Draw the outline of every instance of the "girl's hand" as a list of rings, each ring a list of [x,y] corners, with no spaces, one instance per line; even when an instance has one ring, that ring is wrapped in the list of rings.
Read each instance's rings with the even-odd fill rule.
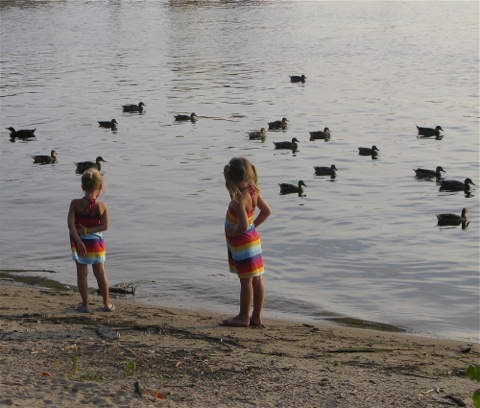
[[[235,233],[238,224],[231,224],[227,227],[226,232],[227,236],[233,236]]]
[[[76,244],[77,252],[82,256],[86,254],[86,248],[84,244],[81,240],[80,240],[76,242]]]

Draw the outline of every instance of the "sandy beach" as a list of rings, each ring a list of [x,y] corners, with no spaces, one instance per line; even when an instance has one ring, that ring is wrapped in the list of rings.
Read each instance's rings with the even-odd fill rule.
[[[191,310],[179,310],[140,304],[133,299],[112,298],[118,309],[111,313],[101,311],[101,299],[92,294],[92,313],[79,313],[74,309],[79,301],[79,293],[29,287],[10,282],[0,282],[0,406],[38,407],[42,406],[153,407],[453,407],[463,406],[473,407],[472,394],[479,384],[464,376],[469,364],[479,364],[479,345],[403,334],[344,327],[329,323],[307,324],[266,319],[266,328],[238,328],[222,327],[217,324],[227,316]]]

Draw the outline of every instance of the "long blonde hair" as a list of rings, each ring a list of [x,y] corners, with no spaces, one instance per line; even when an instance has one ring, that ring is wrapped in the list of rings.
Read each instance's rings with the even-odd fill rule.
[[[229,192],[232,201],[237,201],[237,196],[240,192],[239,185],[241,184],[248,183],[253,188],[255,192],[259,192],[257,173],[255,167],[248,159],[241,157],[233,157],[230,161],[224,168],[224,175],[227,189]]]

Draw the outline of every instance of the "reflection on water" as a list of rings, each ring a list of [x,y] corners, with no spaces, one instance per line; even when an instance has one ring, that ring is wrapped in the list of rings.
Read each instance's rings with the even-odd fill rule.
[[[52,269],[61,283],[75,285],[75,273],[69,254],[65,217],[69,201],[82,194],[75,163],[101,156],[109,161],[102,167],[111,221],[105,236],[107,247],[107,273],[111,282],[128,281],[137,283],[136,297],[151,302],[210,308],[237,309],[239,279],[227,273],[223,221],[228,199],[221,170],[232,156],[246,156],[257,166],[261,191],[274,212],[261,231],[266,269],[267,313],[315,319],[331,318],[373,322],[441,336],[473,338],[478,331],[478,204],[476,186],[456,192],[443,191],[432,181],[417,180],[411,169],[432,168],[439,163],[448,171],[448,180],[464,180],[478,173],[478,95],[472,95],[473,83],[478,89],[478,5],[472,2],[460,8],[451,3],[385,2],[353,3],[347,8],[334,2],[194,1],[127,2],[3,1],[2,6],[2,124],[19,129],[37,128],[36,137],[1,144],[1,228],[2,268]],[[468,205],[470,225],[437,228],[435,214],[455,212]],[[417,137],[416,124],[442,122],[443,139]],[[31,156],[55,148],[59,159],[54,166],[33,165]],[[264,140],[250,140],[250,134],[285,116],[289,125],[265,132]],[[311,130],[334,128],[334,136],[325,143],[310,140]],[[313,166],[330,166],[334,162],[339,174],[316,176]],[[358,147],[378,146],[380,153],[361,157]],[[119,122],[115,131],[100,127],[98,122],[112,118]],[[122,106],[141,102],[146,106],[142,111],[124,112]],[[279,183],[293,184],[294,194],[279,194]],[[176,121],[174,115],[197,113],[196,121]],[[303,83],[291,83],[291,74],[302,72],[308,79]],[[274,148],[283,141],[291,145],[286,150]],[[426,13],[432,18],[428,27],[423,23]],[[7,141],[9,131],[3,130],[1,139]],[[22,30],[28,20],[31,30]]]

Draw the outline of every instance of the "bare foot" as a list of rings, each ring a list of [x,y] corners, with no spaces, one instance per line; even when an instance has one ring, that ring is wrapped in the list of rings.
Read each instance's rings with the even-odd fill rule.
[[[258,327],[263,328],[265,327],[261,319],[257,319],[251,318],[250,321],[250,326],[254,327]]]
[[[250,321],[245,321],[237,316],[236,317],[224,320],[220,323],[218,324],[222,326],[237,327],[248,327],[250,323]]]

